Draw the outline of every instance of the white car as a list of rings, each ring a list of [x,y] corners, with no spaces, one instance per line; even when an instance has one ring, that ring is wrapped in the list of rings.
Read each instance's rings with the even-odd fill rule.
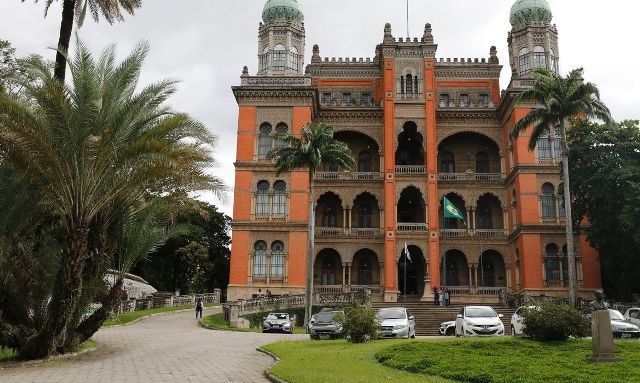
[[[381,338],[415,338],[415,319],[413,315],[411,315],[408,309],[401,307],[397,307],[395,308],[383,308],[379,310],[377,316],[379,324],[379,329],[378,333]]]
[[[453,321],[442,322],[439,328],[439,331],[442,336],[453,336],[455,333],[455,327],[456,323],[457,322]]]
[[[267,317],[263,318],[262,333],[271,332],[282,332],[292,334],[294,329],[294,324],[292,319],[288,313],[269,313]]]
[[[526,309],[531,310],[537,310],[540,308],[537,306],[520,306],[511,317],[510,326],[512,336],[519,336],[523,335],[523,318],[524,320],[523,314]]]
[[[631,323],[635,325],[640,326],[640,308],[636,307],[628,309],[623,316]]]
[[[488,306],[466,306],[462,308],[457,316],[455,334],[457,336],[504,336],[505,330],[504,325],[501,320],[503,314],[497,314],[495,310]]]

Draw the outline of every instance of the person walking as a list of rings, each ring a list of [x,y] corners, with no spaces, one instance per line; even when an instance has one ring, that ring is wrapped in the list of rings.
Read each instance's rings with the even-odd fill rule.
[[[203,307],[202,299],[198,297],[195,309],[196,311],[196,318],[197,320],[199,316],[200,319],[202,319]]]
[[[434,306],[438,306],[439,302],[439,294],[438,289],[439,288],[435,287],[433,289],[434,296],[434,300],[433,302]]]

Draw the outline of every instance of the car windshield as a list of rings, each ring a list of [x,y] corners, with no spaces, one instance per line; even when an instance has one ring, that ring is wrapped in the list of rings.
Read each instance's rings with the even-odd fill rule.
[[[267,316],[267,320],[279,320],[288,319],[288,314],[282,314],[279,313],[275,314],[270,314]]]
[[[325,323],[332,322],[334,316],[338,313],[334,312],[324,312],[326,313],[322,313],[316,314],[316,318],[315,322],[318,323]]]
[[[621,321],[626,321],[626,318],[617,310],[609,310],[610,319],[612,320]]]
[[[381,319],[405,319],[406,317],[405,311],[400,309],[383,309],[378,312],[378,317]]]
[[[466,317],[477,318],[485,318],[496,317],[496,314],[492,308],[486,307],[470,307],[466,309]]]

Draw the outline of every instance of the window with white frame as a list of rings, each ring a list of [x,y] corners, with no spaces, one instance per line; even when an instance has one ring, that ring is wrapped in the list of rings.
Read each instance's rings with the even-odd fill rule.
[[[261,70],[265,70],[268,69],[269,63],[269,48],[267,47],[265,47],[262,54],[261,59]]]
[[[257,187],[255,203],[255,214],[258,216],[266,216],[270,215],[269,193],[269,189],[270,185],[268,181],[263,180],[258,182]]]
[[[274,278],[283,277],[284,275],[284,261],[285,259],[284,246],[283,242],[279,241],[274,241],[271,246],[270,269],[270,277]]]
[[[258,241],[254,244],[253,267],[253,271],[252,276],[255,278],[262,278],[267,276],[267,246],[266,242],[262,241]]]
[[[529,53],[528,49],[524,48],[520,50],[518,58],[519,70],[520,75],[524,75],[528,74],[531,70],[530,64],[529,61]]]
[[[278,70],[284,70],[286,67],[287,62],[286,57],[287,55],[285,46],[281,44],[277,44],[274,48],[273,57],[273,69]]]
[[[541,46],[535,46],[533,50],[533,65],[534,69],[541,68],[546,68],[546,57],[544,48]]]
[[[552,243],[546,246],[545,251],[545,272],[547,281],[555,281],[559,282],[561,279],[560,263],[559,252],[558,246]]]
[[[542,215],[542,219],[555,219],[556,217],[555,201],[554,192],[554,186],[549,183],[545,183],[542,187],[541,199]]]
[[[298,49],[295,47],[291,47],[289,54],[289,69],[291,69],[295,71],[298,71],[299,67],[299,58]]]
[[[273,202],[273,215],[282,216],[287,215],[287,199],[286,182],[278,180],[274,183]]]
[[[258,156],[264,156],[273,148],[272,128],[271,124],[266,122],[261,124],[259,128],[258,149]]]
[[[287,146],[287,142],[283,139],[288,133],[288,126],[285,122],[280,122],[276,127],[275,131],[276,135],[274,139],[274,147],[277,148],[283,147]]]

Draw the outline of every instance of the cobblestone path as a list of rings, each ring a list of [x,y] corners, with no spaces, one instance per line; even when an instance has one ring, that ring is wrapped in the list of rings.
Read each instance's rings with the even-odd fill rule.
[[[258,346],[282,339],[303,339],[304,335],[285,335],[215,331],[204,329],[199,326],[192,311],[149,317],[129,326],[104,328],[93,337],[102,345],[99,350],[67,360],[58,360],[35,365],[30,365],[0,369],[0,382],[35,382],[39,383],[68,382],[107,382],[111,383],[152,382],[268,382],[262,372],[273,363],[272,358],[255,350]],[[220,312],[220,308],[205,309],[205,315]]]

